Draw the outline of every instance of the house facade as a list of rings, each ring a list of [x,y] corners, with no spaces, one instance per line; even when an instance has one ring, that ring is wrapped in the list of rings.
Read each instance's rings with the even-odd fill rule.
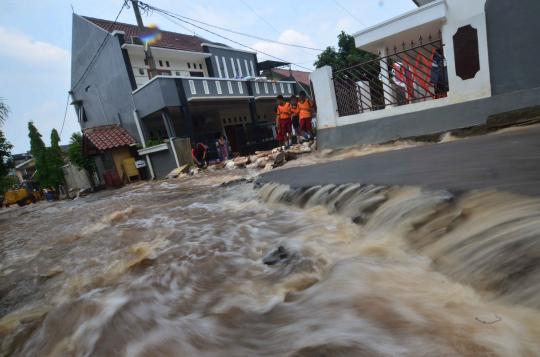
[[[417,0],[415,10],[353,34],[357,47],[373,54],[374,60],[339,71],[324,67],[310,74],[318,104],[318,143],[322,148],[379,143],[401,138],[435,134],[455,129],[483,125],[491,116],[540,105],[540,71],[534,63],[540,54],[540,47],[534,45],[540,26],[534,15],[540,12],[540,2],[533,0],[514,1],[510,0]]]
[[[286,97],[298,92],[294,81],[273,81],[260,78],[256,53],[233,48],[198,37],[165,31],[161,31],[161,39],[151,47],[158,75],[152,76],[145,60],[144,45],[140,41],[141,31],[134,25],[114,22],[73,14],[72,72],[71,94],[81,128],[95,157],[100,177],[104,178],[104,173],[115,170],[122,177],[122,170],[111,164],[128,155],[135,158],[148,177],[163,177],[174,168],[191,161],[190,150],[191,143],[201,142],[209,146],[209,155],[213,155],[216,134],[226,134],[234,152],[244,152],[271,146],[274,140],[274,98],[281,93]],[[106,144],[106,132],[113,129],[127,140]]]

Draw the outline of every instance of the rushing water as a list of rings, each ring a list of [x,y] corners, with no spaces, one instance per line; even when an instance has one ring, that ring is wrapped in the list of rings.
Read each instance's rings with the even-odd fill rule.
[[[2,355],[41,356],[383,356],[447,356],[451,355],[490,356],[540,356],[540,201],[493,192],[463,194],[457,197],[447,192],[425,192],[416,188],[391,188],[354,185],[293,190],[275,184],[256,189],[249,183],[226,186],[213,185],[210,179],[190,179],[142,185],[65,203],[45,204],[7,210],[0,214],[0,334]],[[282,244],[292,255],[286,262],[272,266],[263,265],[262,258]]]

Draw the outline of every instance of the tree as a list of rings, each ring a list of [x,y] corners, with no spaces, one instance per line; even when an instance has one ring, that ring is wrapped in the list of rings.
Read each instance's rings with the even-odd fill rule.
[[[77,132],[72,134],[68,150],[68,156],[71,162],[80,169],[85,169],[90,174],[94,172],[94,164],[92,159],[88,156],[84,155],[83,150],[83,138],[81,134]]]
[[[8,162],[11,157],[11,150],[13,147],[7,140],[4,135],[4,134],[0,129],[0,179],[7,175],[8,171]],[[8,106],[7,106],[0,97],[0,125],[4,124],[7,119],[9,112]]]
[[[2,178],[8,174],[8,160],[10,159],[11,155],[11,150],[13,147],[7,140],[4,135],[2,131],[0,131],[0,178]]]
[[[42,185],[47,186],[48,181],[47,178],[47,163],[46,165],[47,157],[46,148],[41,135],[37,129],[34,125],[32,121],[28,123],[31,153],[35,161],[36,174],[36,178]]]
[[[46,163],[47,165],[47,172],[49,185],[53,187],[57,187],[64,182],[64,178],[62,170],[64,163],[63,157],[61,149],[59,145],[60,139],[59,135],[56,129],[53,129],[51,133],[51,147],[47,149],[46,153],[47,159]]]
[[[2,98],[0,98],[0,125],[4,124],[7,119],[9,112],[9,107],[4,102]]]
[[[328,65],[332,67],[334,71],[343,69],[348,67],[375,59],[377,56],[365,51],[358,49],[355,44],[354,37],[345,33],[346,32],[342,31],[338,36],[338,47],[337,51],[334,47],[327,47],[323,52],[319,54],[314,64],[316,68],[319,68]]]

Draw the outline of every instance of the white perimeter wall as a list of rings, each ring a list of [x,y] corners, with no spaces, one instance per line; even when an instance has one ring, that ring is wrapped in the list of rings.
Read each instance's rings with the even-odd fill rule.
[[[447,63],[450,90],[447,98],[388,108],[381,110],[343,117],[338,117],[336,100],[332,77],[332,71],[330,67],[326,66],[311,73],[310,77],[313,83],[315,95],[317,102],[317,122],[318,128],[326,128],[357,123],[397,115],[464,102],[491,96],[491,90],[486,22],[484,7],[486,0],[446,0],[447,14],[441,29]],[[480,70],[473,79],[463,80],[456,75],[453,38],[459,28],[469,25],[477,29],[479,49]],[[386,39],[393,46],[393,38]],[[385,42],[382,46],[388,46]]]

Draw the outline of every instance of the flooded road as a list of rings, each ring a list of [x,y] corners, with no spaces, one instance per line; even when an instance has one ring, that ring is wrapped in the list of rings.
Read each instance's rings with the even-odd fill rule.
[[[69,202],[36,205],[0,211],[0,335],[2,355],[29,356],[335,356],[540,356],[540,201],[494,192],[476,192],[456,197],[445,191],[427,192],[417,188],[346,185],[292,190],[285,186],[269,184],[254,190],[252,182],[220,187],[223,175],[142,184]],[[261,260],[281,245],[289,253],[287,260],[268,267]]]

